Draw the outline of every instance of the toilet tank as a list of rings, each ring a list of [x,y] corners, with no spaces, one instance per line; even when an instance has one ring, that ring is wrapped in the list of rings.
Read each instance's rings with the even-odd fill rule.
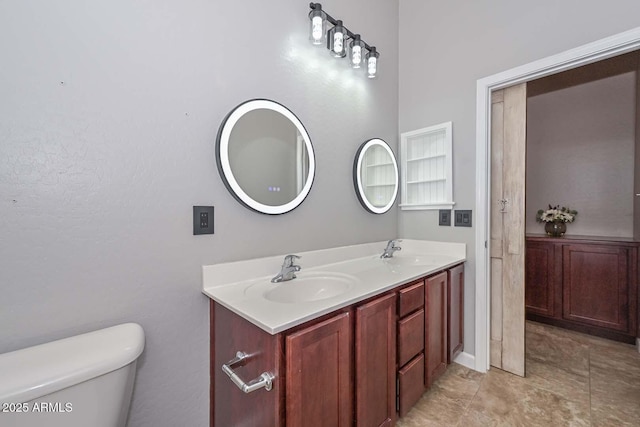
[[[127,323],[7,353],[0,355],[0,427],[34,427],[38,426],[57,427],[125,427],[135,376],[136,362],[144,347],[144,332],[139,324]]]

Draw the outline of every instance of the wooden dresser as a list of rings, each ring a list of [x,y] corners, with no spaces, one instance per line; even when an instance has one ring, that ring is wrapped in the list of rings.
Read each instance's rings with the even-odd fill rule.
[[[540,235],[527,235],[526,250],[525,302],[527,319],[541,322],[628,343],[634,343],[640,332],[638,324],[639,310],[639,288],[638,250],[640,243],[631,239],[579,236],[552,238]]]

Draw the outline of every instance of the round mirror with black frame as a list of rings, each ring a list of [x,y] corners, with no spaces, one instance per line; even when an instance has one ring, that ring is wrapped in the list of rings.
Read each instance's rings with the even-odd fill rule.
[[[289,212],[301,204],[307,196],[312,186],[315,174],[315,159],[313,147],[309,136],[301,121],[286,107],[274,101],[263,99],[253,99],[238,105],[224,119],[219,129],[216,142],[216,160],[219,173],[225,185],[232,195],[244,206],[257,212],[274,215]]]
[[[396,201],[399,185],[399,178],[397,162],[394,153],[388,144],[383,139],[375,138],[363,143],[359,148],[354,159],[353,174],[354,185],[357,196],[363,207],[371,213],[380,214],[388,212]]]

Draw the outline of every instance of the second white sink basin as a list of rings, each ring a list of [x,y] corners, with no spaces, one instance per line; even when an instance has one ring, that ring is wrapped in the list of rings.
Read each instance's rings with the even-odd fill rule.
[[[385,263],[398,266],[416,266],[425,267],[436,266],[437,264],[432,257],[426,256],[413,256],[405,257],[395,256],[395,257],[383,259]]]
[[[250,287],[247,291],[260,294],[266,299],[273,302],[286,303],[293,303],[308,302],[322,300],[338,296],[350,290],[353,286],[359,282],[357,278],[347,274],[331,272],[302,272],[297,274],[297,278],[285,282],[264,284],[260,283]]]
[[[409,255],[401,254],[397,254],[390,258],[385,258],[381,260],[385,263],[384,264],[392,268],[396,267],[396,268],[401,269],[407,267],[419,267],[422,269],[426,269],[437,268],[448,263],[455,262],[454,258],[445,255],[433,254],[413,254]]]

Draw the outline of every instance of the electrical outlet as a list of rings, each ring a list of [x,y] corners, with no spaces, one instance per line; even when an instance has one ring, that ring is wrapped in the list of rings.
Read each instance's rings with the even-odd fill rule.
[[[454,225],[456,226],[463,227],[471,227],[472,225],[472,211],[470,210],[455,210],[455,221]]]
[[[451,210],[439,210],[439,225],[442,226],[451,226]]]
[[[210,234],[214,234],[214,206],[193,206],[193,235]]]

